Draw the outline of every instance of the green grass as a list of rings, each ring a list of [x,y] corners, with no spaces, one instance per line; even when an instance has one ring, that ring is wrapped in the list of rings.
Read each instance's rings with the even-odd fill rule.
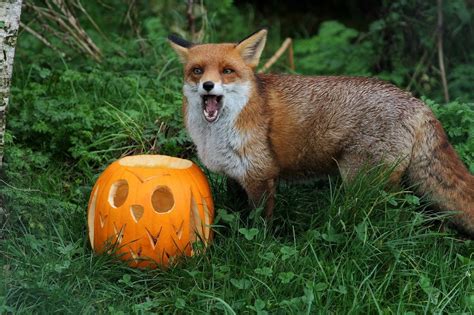
[[[385,178],[378,169],[361,174],[352,185],[343,186],[338,178],[301,184],[283,182],[279,186],[274,220],[269,223],[262,220],[258,210],[246,215],[225,191],[225,178],[208,172],[216,204],[215,239],[205,254],[186,259],[182,263],[167,270],[135,270],[111,256],[96,256],[90,248],[86,227],[86,206],[93,183],[108,164],[122,155],[145,152],[166,154],[196,159],[194,150],[183,127],[181,113],[181,68],[164,39],[165,27],[159,25],[159,34],[148,33],[145,52],[141,52],[136,39],[111,33],[114,43],[104,49],[106,57],[100,65],[78,57],[65,60],[46,50],[31,36],[23,34],[18,44],[11,104],[8,115],[6,163],[0,182],[0,196],[5,200],[6,225],[1,224],[0,237],[2,264],[0,313],[103,313],[107,314],[186,313],[275,313],[279,314],[348,313],[373,314],[474,313],[474,242],[462,238],[455,231],[441,229],[439,224],[444,218],[427,216],[420,200],[407,192],[384,192]],[[453,103],[447,106],[431,104],[447,129],[450,139],[466,163],[473,169],[473,107],[462,103]]]
[[[216,204],[215,241],[205,254],[187,259],[168,270],[134,270],[112,257],[94,255],[87,240],[85,207],[89,189],[78,186],[72,193],[62,186],[64,180],[45,188],[46,178],[61,178],[65,173],[52,175],[47,168],[29,187],[44,187],[39,191],[26,191],[11,187],[3,187],[11,208],[10,225],[6,231],[8,238],[2,240],[2,253],[6,259],[4,273],[7,291],[2,306],[3,311],[18,313],[148,313],[243,313],[377,313],[469,313],[474,311],[473,243],[458,238],[452,231],[439,232],[438,218],[431,218],[419,212],[419,200],[406,192],[384,192],[384,177],[377,172],[364,173],[353,185],[345,187],[332,180],[328,182],[280,185],[274,221],[267,225],[256,211],[244,218],[230,206],[230,201],[224,190],[223,178],[211,176]]]

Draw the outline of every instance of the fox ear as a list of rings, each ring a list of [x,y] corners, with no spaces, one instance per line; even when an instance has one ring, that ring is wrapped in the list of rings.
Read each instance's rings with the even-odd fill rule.
[[[180,60],[182,63],[186,63],[188,58],[189,52],[189,47],[190,49],[193,45],[192,43],[175,35],[169,35],[168,38],[170,45],[175,51],[178,55]]]
[[[249,66],[254,68],[258,65],[259,61],[261,55],[266,42],[267,30],[263,29],[257,32],[256,32],[239,42],[236,47],[243,59]]]

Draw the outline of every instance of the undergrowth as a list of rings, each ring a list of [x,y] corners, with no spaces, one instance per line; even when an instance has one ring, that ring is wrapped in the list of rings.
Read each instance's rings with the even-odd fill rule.
[[[259,210],[247,213],[238,207],[226,192],[225,177],[208,173],[216,203],[215,240],[204,255],[193,257],[167,270],[135,270],[109,256],[97,256],[91,251],[86,230],[86,206],[93,183],[108,164],[122,155],[142,153],[157,153],[196,159],[194,149],[184,129],[181,110],[182,69],[164,38],[169,29],[180,31],[176,9],[173,1],[153,2],[153,16],[143,9],[143,37],[141,43],[128,33],[120,34],[124,24],[118,19],[100,19],[106,7],[87,7],[100,26],[110,30],[109,41],[101,43],[105,57],[100,64],[69,52],[66,58],[48,50],[29,34],[21,34],[18,44],[11,104],[8,114],[7,147],[0,192],[8,210],[0,234],[3,271],[0,313],[151,313],[342,313],[474,313],[474,245],[440,223],[446,219],[423,211],[428,205],[408,191],[384,191],[386,177],[381,169],[362,173],[352,185],[343,186],[338,178],[300,184],[283,182],[279,186],[274,220],[269,223],[262,220]],[[405,21],[401,15],[384,18],[371,26],[367,35],[337,22],[324,23],[313,37],[296,41],[297,71],[310,74],[334,74],[379,75],[405,88],[414,69],[403,64],[398,52],[388,57],[398,66],[391,69],[379,69],[380,43],[372,39]],[[438,93],[429,93],[429,89],[419,88],[417,92],[427,92],[426,102],[443,124],[450,140],[467,166],[474,172],[474,110],[468,82],[470,64],[461,62],[448,80],[458,100],[442,105]],[[205,36],[217,41],[246,35],[259,25],[254,15],[240,12],[229,0],[219,6],[212,4],[205,16],[207,25],[213,26]],[[231,12],[238,21],[250,21],[244,28],[230,24],[218,30]],[[265,61],[278,46],[279,34],[273,34],[264,56]],[[400,5],[393,12],[401,12],[413,4],[396,0]],[[397,33],[394,44],[404,37]],[[116,14],[126,14],[121,6]]]
[[[280,185],[274,222],[266,223],[257,211],[244,216],[230,206],[223,190],[224,179],[215,176],[211,182],[216,198],[215,240],[205,254],[190,258],[167,270],[134,270],[112,257],[95,255],[91,252],[85,229],[86,220],[83,206],[86,194],[77,192],[76,196],[84,198],[75,202],[58,201],[62,199],[74,200],[74,196],[60,197],[64,190],[59,189],[49,195],[42,191],[20,191],[12,187],[4,189],[13,208],[25,212],[15,218],[15,231],[9,241],[3,244],[8,259],[5,271],[8,290],[2,310],[15,312],[108,313],[178,312],[229,313],[254,312],[259,314],[274,313],[301,313],[328,312],[341,313],[470,312],[474,310],[472,242],[458,240],[440,229],[441,216],[430,217],[420,212],[420,200],[409,193],[384,191],[386,178],[378,171],[362,173],[351,186],[341,186],[337,179],[315,183]],[[40,182],[48,173],[36,177]]]

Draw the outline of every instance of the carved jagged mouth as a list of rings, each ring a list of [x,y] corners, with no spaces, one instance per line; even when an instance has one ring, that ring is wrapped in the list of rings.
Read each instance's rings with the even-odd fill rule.
[[[221,95],[204,95],[202,96],[203,114],[205,119],[209,122],[215,122],[219,117],[222,108],[223,102],[223,96]]]

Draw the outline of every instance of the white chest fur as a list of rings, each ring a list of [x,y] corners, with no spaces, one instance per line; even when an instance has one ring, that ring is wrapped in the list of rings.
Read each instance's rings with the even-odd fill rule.
[[[218,120],[212,123],[207,122],[203,117],[202,100],[196,85],[185,84],[183,88],[184,95],[187,99],[188,104],[186,120],[188,131],[194,143],[196,144],[200,160],[212,171],[224,173],[231,177],[238,179],[244,178],[249,166],[249,162],[246,156],[242,156],[238,152],[242,152],[241,148],[246,144],[246,135],[235,128],[235,124],[236,120],[248,101],[250,93],[250,85],[247,83],[234,84],[223,85],[223,104],[222,111]]]

